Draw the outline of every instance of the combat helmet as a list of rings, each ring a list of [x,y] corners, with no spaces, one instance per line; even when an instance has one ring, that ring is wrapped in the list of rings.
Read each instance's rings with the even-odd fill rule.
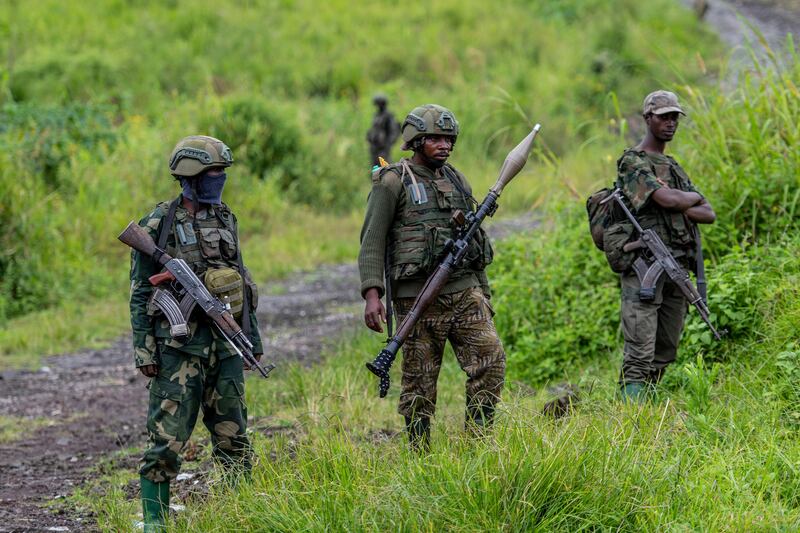
[[[184,138],[177,143],[170,156],[169,163],[171,174],[177,178],[194,176],[212,167],[229,167],[233,162],[233,157],[230,148],[218,139],[209,136],[193,135]]]
[[[414,140],[427,135],[443,135],[453,137],[454,145],[459,132],[459,125],[453,113],[447,108],[434,104],[426,104],[412,110],[406,117],[401,127],[403,143],[402,149],[407,150],[411,149]]]

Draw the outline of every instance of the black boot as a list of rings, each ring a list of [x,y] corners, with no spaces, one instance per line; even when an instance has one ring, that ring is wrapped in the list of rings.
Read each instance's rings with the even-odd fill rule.
[[[495,410],[493,405],[483,404],[477,404],[467,406],[465,418],[465,429],[471,436],[478,437],[485,436],[493,424],[494,414]]]
[[[422,453],[430,451],[430,417],[418,416],[411,417],[405,416],[406,428],[408,434],[410,447],[414,451]]]

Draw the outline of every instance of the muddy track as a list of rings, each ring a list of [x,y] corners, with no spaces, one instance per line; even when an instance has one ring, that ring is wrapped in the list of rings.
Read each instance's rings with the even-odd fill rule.
[[[99,461],[114,457],[118,465],[134,470],[140,452],[115,453],[131,448],[141,449],[146,440],[145,426],[147,401],[146,380],[132,366],[130,335],[117,340],[106,348],[47,358],[39,371],[7,371],[0,376],[0,412],[17,418],[47,420],[49,424],[12,443],[0,445],[0,467],[3,482],[0,488],[0,531],[87,531],[95,528],[93,517],[67,506],[64,498],[91,478]],[[292,361],[310,364],[318,361],[325,346],[360,327],[361,302],[357,269],[354,264],[321,267],[313,272],[301,273],[261,288],[268,293],[259,298],[258,315],[268,359],[279,365]],[[531,215],[493,222],[490,232],[494,239],[533,228],[538,223]],[[135,487],[130,487],[131,497],[135,497]],[[50,502],[50,508],[41,507]]]
[[[131,365],[130,337],[122,337],[106,348],[48,358],[39,372],[7,371],[0,375],[0,414],[28,419],[42,419],[50,422],[12,443],[0,445],[0,531],[90,531],[96,529],[93,516],[58,503],[93,477],[98,462],[116,456],[124,466],[134,469],[139,452],[116,453],[130,448],[139,449],[145,443],[146,381]],[[259,318],[268,354],[278,364],[294,360],[309,364],[318,361],[326,342],[360,327],[360,298],[357,291],[358,277],[355,265],[341,265],[295,275],[286,280],[271,284],[269,293],[259,299]],[[738,19],[732,5],[759,28],[773,47],[782,43],[787,32],[800,33],[800,7],[788,0],[758,1],[733,0],[729,2],[711,0],[706,19],[731,46],[740,46],[751,35]],[[537,223],[530,215],[490,224],[490,232],[494,238],[532,229]]]

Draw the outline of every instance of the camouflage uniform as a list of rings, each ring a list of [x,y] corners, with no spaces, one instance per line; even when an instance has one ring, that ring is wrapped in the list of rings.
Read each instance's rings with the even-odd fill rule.
[[[446,340],[450,341],[460,366],[468,376],[466,384],[467,405],[493,406],[499,399],[504,381],[505,355],[492,320],[494,313],[490,304],[480,288],[474,287],[454,293],[439,295],[415,326],[403,347],[402,386],[398,411],[405,416],[417,415],[430,416],[434,414],[437,395],[437,382]],[[414,298],[398,298],[397,305],[398,319],[402,320],[414,304]]]
[[[621,275],[622,296],[621,301],[621,322],[625,342],[620,383],[641,382],[657,383],[666,368],[675,359],[688,304],[679,289],[664,275],[658,280],[654,301],[641,302],[639,298],[640,283],[635,273],[630,270]],[[680,165],[672,158],[663,154],[627,150],[618,162],[619,171],[617,183],[629,201],[639,222],[644,229],[654,228],[679,263],[690,271],[695,269],[695,226],[682,213],[663,209],[650,199],[651,194],[662,186],[659,180],[671,188],[699,194]]]
[[[471,211],[471,190],[464,176],[448,164],[436,171],[402,160],[373,174],[373,187],[368,200],[367,212],[361,235],[362,246],[359,258],[362,296],[369,288],[377,288],[381,297],[384,292],[384,249],[389,246],[389,272],[395,304],[400,320],[406,314],[434,268],[452,232],[449,222],[454,210]],[[475,410],[484,407],[489,412],[499,399],[504,380],[505,354],[493,323],[488,281],[484,269],[492,258],[491,245],[482,230],[472,243],[464,265],[453,272],[446,286],[412,331],[403,348],[402,389],[398,411],[405,417],[434,415],[436,400],[436,385],[446,339],[451,341],[460,364],[467,374],[466,399],[469,416],[474,417]],[[405,163],[420,187],[424,188],[424,202],[414,202],[409,195],[413,182],[409,174],[402,169]]]
[[[189,320],[190,337],[182,342],[171,337],[169,323],[163,315],[148,303],[154,289],[147,279],[161,270],[152,259],[134,251],[131,260],[131,290],[130,305],[136,367],[157,363],[159,374],[149,382],[150,397],[147,425],[150,445],[142,460],[140,474],[156,484],[175,478],[180,468],[180,452],[188,441],[194,427],[200,406],[203,411],[203,421],[211,434],[214,458],[225,464],[237,464],[249,469],[249,443],[245,435],[247,415],[244,399],[244,382],[241,359],[197,308]],[[236,218],[224,204],[199,211],[194,219],[182,205],[177,206],[173,223],[167,237],[166,250],[171,256],[184,259],[201,279],[209,268],[238,268],[238,242]],[[255,312],[258,291],[246,269],[243,275],[250,300],[250,333],[254,355],[263,353]],[[169,204],[163,203],[139,222],[156,242]],[[194,235],[193,243],[187,244],[176,238],[178,224],[182,234]]]

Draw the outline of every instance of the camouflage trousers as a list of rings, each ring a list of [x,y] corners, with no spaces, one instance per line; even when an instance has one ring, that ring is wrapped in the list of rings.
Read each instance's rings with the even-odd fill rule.
[[[623,361],[620,379],[622,385],[628,382],[646,382],[657,383],[661,378],[666,367],[675,360],[688,305],[679,288],[664,275],[658,281],[654,300],[650,302],[640,302],[638,294],[641,286],[637,276],[632,271],[621,275],[622,296],[621,301],[621,320],[624,343]]]
[[[244,387],[243,364],[240,357],[235,356],[218,359],[213,349],[208,359],[183,353],[175,349],[159,345],[159,372],[157,377],[151,379],[147,425],[149,446],[141,461],[140,474],[156,483],[172,479],[177,476],[181,465],[180,453],[189,440],[201,409],[204,423],[211,435],[214,458],[225,466],[249,471],[251,450],[246,435],[247,411],[244,401]]]
[[[442,362],[445,342],[449,340],[461,367],[467,375],[466,390],[466,400],[468,408],[482,405],[493,406],[499,401],[505,374],[505,353],[492,320],[493,310],[480,288],[475,287],[451,294],[440,295],[426,311],[409,336],[403,347],[402,386],[398,411],[403,416],[430,416],[434,415],[437,396],[437,381]],[[398,298],[395,303],[400,322],[413,305],[414,298]]]

